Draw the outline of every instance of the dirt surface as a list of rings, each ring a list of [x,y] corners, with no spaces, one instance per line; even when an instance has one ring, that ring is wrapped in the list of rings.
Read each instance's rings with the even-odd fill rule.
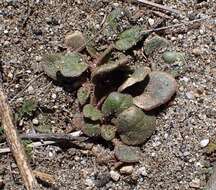
[[[113,146],[97,140],[77,146],[72,145],[44,146],[33,150],[31,156],[31,164],[32,168],[55,176],[55,184],[47,189],[112,189],[125,190],[129,189],[168,190],[186,190],[201,189],[205,186],[209,169],[211,165],[205,153],[206,149],[200,146],[200,142],[204,139],[214,139],[216,134],[216,35],[216,18],[214,17],[203,22],[158,33],[170,41],[174,50],[186,53],[186,61],[184,65],[176,66],[166,64],[156,55],[147,59],[144,55],[142,49],[133,52],[137,57],[137,63],[148,65],[154,64],[157,69],[171,72],[177,67],[179,73],[177,77],[178,87],[178,92],[167,108],[162,111],[157,117],[157,131],[142,148],[142,158],[140,162],[133,165],[133,173],[128,175],[120,174],[120,179],[115,182],[110,176],[110,170],[113,170],[114,165],[105,159],[107,155],[112,155]],[[3,75],[3,85],[15,114],[25,99],[35,98],[40,108],[33,115],[16,123],[21,133],[32,129],[34,117],[41,123],[45,122],[51,132],[69,132],[74,131],[73,118],[80,112],[76,98],[76,91],[67,86],[64,88],[44,75],[39,76],[23,93],[19,94],[33,78],[39,75],[35,70],[35,66],[40,63],[43,55],[52,52],[65,52],[64,41],[65,35],[69,32],[78,30],[91,36],[95,35],[102,27],[104,18],[115,8],[120,7],[126,9],[128,15],[120,21],[121,25],[119,32],[136,24],[143,25],[148,29],[152,28],[150,18],[164,26],[180,23],[213,15],[216,11],[216,4],[213,0],[203,1],[197,0],[189,1],[185,0],[169,1],[163,1],[165,5],[181,10],[182,15],[178,17],[168,13],[166,17],[162,14],[159,15],[143,5],[124,1],[92,0],[57,1],[45,0],[38,0],[31,3],[24,0],[2,0],[0,4],[0,59]],[[2,177],[5,184],[4,190],[24,189],[18,170],[10,153],[0,155],[0,182]],[[109,38],[102,32],[92,41],[101,46],[109,44],[115,37]],[[8,145],[3,141],[0,145],[1,149]],[[94,147],[92,151],[89,147]]]

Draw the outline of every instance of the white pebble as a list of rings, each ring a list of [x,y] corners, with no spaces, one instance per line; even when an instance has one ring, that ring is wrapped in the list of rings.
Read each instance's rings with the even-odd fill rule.
[[[51,97],[53,98],[51,99],[56,99],[57,97],[57,95],[53,93]]]
[[[110,173],[111,178],[115,181],[118,181],[120,178],[120,174],[116,171],[111,170]]]
[[[92,179],[88,178],[85,180],[85,184],[89,187],[94,187],[95,185]]]
[[[119,5],[119,3],[113,3],[114,8],[115,7],[118,7]]]
[[[36,118],[35,117],[32,121],[32,122],[34,125],[38,125],[39,123],[38,119]]]
[[[123,174],[131,174],[133,171],[133,166],[124,166],[120,169],[120,173]]]
[[[27,90],[29,93],[33,93],[34,89],[31,85],[30,85]]]
[[[186,92],[186,97],[189,99],[193,99],[194,97],[193,93],[191,92]]]
[[[142,167],[138,169],[138,173],[143,176],[147,176],[147,172],[145,167]]]
[[[48,155],[50,158],[53,157],[53,153],[51,152],[49,152]]]
[[[150,18],[149,17],[148,22],[150,26],[154,25],[154,19]]]
[[[202,148],[206,147],[209,143],[209,139],[204,139],[200,141],[200,145]]]

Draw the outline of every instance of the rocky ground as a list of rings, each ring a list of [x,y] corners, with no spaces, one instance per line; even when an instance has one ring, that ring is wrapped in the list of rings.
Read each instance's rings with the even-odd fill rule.
[[[156,131],[146,144],[141,146],[142,158],[139,163],[131,165],[121,166],[115,170],[105,161],[101,161],[108,153],[112,154],[113,146],[99,141],[84,143],[79,146],[44,146],[34,149],[30,156],[32,168],[53,175],[55,179],[55,185],[47,189],[120,189],[183,190],[204,189],[212,164],[206,154],[206,145],[216,137],[216,63],[216,19],[215,15],[216,9],[216,3],[212,0],[203,1],[199,0],[155,1],[180,10],[182,14],[177,17],[169,12],[165,15],[151,8],[146,7],[140,3],[133,3],[129,1],[87,0],[63,1],[40,0],[30,3],[24,0],[2,0],[0,4],[0,41],[1,69],[3,73],[3,84],[11,106],[15,114],[25,99],[35,98],[40,108],[35,114],[19,121],[17,125],[20,132],[28,131],[33,126],[43,122],[51,132],[70,132],[74,130],[72,122],[78,109],[78,104],[76,100],[76,94],[72,89],[64,88],[44,75],[41,75],[29,85],[26,90],[19,94],[31,80],[39,75],[36,71],[36,65],[40,63],[43,55],[52,52],[65,52],[64,39],[68,32],[78,30],[93,37],[101,28],[106,17],[113,9],[120,7],[127,10],[128,15],[120,21],[121,25],[118,31],[122,31],[130,26],[135,24],[144,25],[147,29],[151,29],[153,24],[158,22],[162,26],[166,26],[211,16],[213,17],[199,23],[157,33],[171,42],[173,49],[186,53],[184,65],[174,65],[164,64],[157,55],[146,60],[141,50],[134,51],[140,64],[150,65],[154,64],[157,69],[169,71],[178,70],[178,75],[176,79],[178,83],[178,91],[175,98],[171,101],[170,105],[157,116],[157,124]],[[0,187],[2,178],[5,185],[4,190],[24,189],[18,171],[11,154],[0,154]],[[93,41],[101,46],[111,42],[112,38],[108,37],[102,31]],[[7,146],[6,142],[1,142],[0,147],[2,148]]]

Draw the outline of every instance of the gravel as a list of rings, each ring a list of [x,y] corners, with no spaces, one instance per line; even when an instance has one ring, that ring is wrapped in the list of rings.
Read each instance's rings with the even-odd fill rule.
[[[87,189],[110,189],[127,190],[131,189],[166,190],[188,190],[201,189],[205,186],[209,168],[211,164],[206,154],[207,140],[215,139],[216,131],[216,92],[215,88],[216,84],[216,54],[215,25],[206,20],[199,25],[180,28],[160,35],[173,43],[172,50],[186,53],[186,62],[181,65],[170,65],[163,62],[160,54],[156,54],[147,60],[142,51],[137,51],[136,61],[149,67],[153,62],[158,70],[171,71],[176,68],[179,74],[176,78],[178,85],[178,91],[174,99],[158,114],[156,131],[150,139],[141,148],[142,160],[133,166],[133,173],[129,175],[120,175],[118,164],[112,154],[113,148],[110,144],[98,141],[82,143],[77,146],[69,144],[63,146],[53,155],[49,157],[50,148],[55,146],[46,146],[34,149],[31,156],[32,168],[53,175],[56,179],[55,187],[66,190]],[[101,28],[101,24],[105,16],[109,14],[113,7],[125,7],[129,18],[122,19],[119,31],[123,31],[131,24],[142,24],[150,29],[149,18],[153,19],[155,23],[163,18],[156,15],[152,10],[140,5],[120,1],[116,2],[106,0],[61,2],[57,1],[35,1],[31,8],[25,0],[15,1],[0,1],[0,61],[3,73],[3,84],[9,101],[28,84],[36,74],[32,69],[32,65],[40,63],[43,56],[48,53],[59,52],[65,52],[64,37],[69,32],[77,30],[88,33],[95,33]],[[33,123],[32,119],[37,117],[37,114],[43,114],[47,125],[52,126],[52,132],[61,133],[75,130],[72,124],[73,118],[79,114],[79,107],[76,100],[76,93],[70,89],[53,82],[45,76],[41,76],[30,86],[34,87],[27,90],[10,104],[15,113],[26,98],[36,98],[41,109],[31,118],[26,118],[21,122],[23,131],[31,129]],[[183,12],[179,19],[171,15],[163,23],[169,25],[212,15],[215,11],[216,5],[214,1],[197,3],[197,1],[176,1],[164,0],[163,3],[168,6],[174,7]],[[14,161],[12,155],[1,155],[0,164],[0,177],[4,181],[5,189],[24,190],[17,166],[11,169],[11,165]],[[94,41],[102,46],[110,42],[110,38],[100,33]],[[112,180],[106,180],[100,188],[96,186],[101,175],[109,173]],[[94,155],[91,150],[92,144],[97,144],[104,152],[98,156]],[[5,147],[7,143],[2,143],[0,147]],[[141,174],[133,176],[134,173]]]

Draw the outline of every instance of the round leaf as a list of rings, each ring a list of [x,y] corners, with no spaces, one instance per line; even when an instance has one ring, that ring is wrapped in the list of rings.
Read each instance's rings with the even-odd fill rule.
[[[177,84],[175,79],[169,74],[165,72],[156,71],[149,73],[149,82],[145,90],[142,95],[136,96],[133,100],[134,104],[143,109],[147,111],[151,110],[159,106],[168,102],[175,93],[177,88]]]
[[[120,113],[116,120],[117,131],[119,134],[121,139],[125,144],[132,145],[142,144],[143,143],[152,135],[155,130],[155,124],[156,126],[155,118],[154,116],[150,116],[145,114],[142,110],[134,106],[133,106],[129,108]]]
[[[106,141],[110,141],[115,138],[116,131],[116,127],[112,125],[102,125],[101,128],[101,134],[102,138],[106,140]]]
[[[116,92],[112,92],[107,98],[104,102],[102,106],[102,111],[103,113],[108,115],[111,114],[118,114],[124,110],[130,107],[133,103],[133,101],[132,96],[124,94],[123,94]]]
[[[123,51],[127,50],[131,48],[135,45],[141,40],[142,40],[143,36],[144,36],[143,29],[143,28],[139,26],[135,26],[131,28],[127,30],[126,30],[120,34],[118,38],[119,38],[119,40],[115,42],[115,45],[116,49]]]
[[[83,111],[84,117],[91,119],[92,121],[96,121],[102,119],[102,115],[103,116],[101,112],[99,111],[101,110],[99,110],[90,104],[88,104],[84,106]]]

